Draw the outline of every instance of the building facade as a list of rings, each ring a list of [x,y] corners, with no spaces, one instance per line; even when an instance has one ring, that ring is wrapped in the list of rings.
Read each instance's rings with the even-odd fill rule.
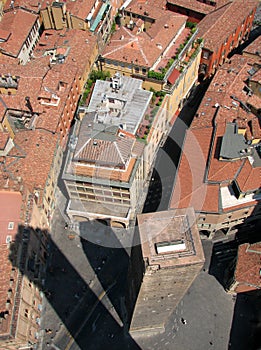
[[[199,72],[200,79],[203,79],[212,76],[218,68],[220,66],[227,60],[230,53],[248,38],[254,19],[256,9],[258,2],[254,1],[243,2],[241,1],[232,1],[219,8],[215,11],[209,13],[198,25],[198,37],[203,38],[204,42],[204,48],[203,46]]]
[[[231,293],[245,293],[261,289],[260,274],[260,265],[261,243],[259,242],[251,244],[248,243],[242,244],[238,247],[238,253],[233,266],[231,266],[231,271],[233,268],[233,273],[227,285],[227,291]]]
[[[113,1],[113,7],[110,1],[104,1],[96,0],[90,1],[84,0],[80,7],[77,3],[68,3],[56,1],[50,5],[41,8],[40,14],[44,29],[50,29],[61,30],[67,28],[88,31],[95,34],[100,51],[103,48],[108,39],[111,29],[113,21],[113,16],[115,13],[115,4]]]
[[[67,209],[67,213],[71,220],[101,219],[113,223],[117,223],[127,226],[134,217],[138,205],[142,205],[145,181],[148,175],[144,157],[144,144],[136,139],[136,133],[148,107],[152,93],[142,89],[140,80],[122,76],[117,73],[110,82],[97,80],[93,92],[88,108],[80,123],[76,125],[69,144],[69,150],[63,174],[63,178],[68,191],[70,201]]]
[[[0,24],[1,35],[0,40],[0,52],[8,58],[12,58],[18,62],[23,65],[28,62],[37,43],[39,39],[40,35],[40,24],[39,20],[38,15],[29,12],[29,11],[22,9],[16,9],[15,11],[11,11],[5,12],[1,21]],[[15,30],[19,27],[19,31]]]
[[[41,291],[44,281],[47,252],[48,234],[39,228],[34,228],[30,226],[33,207],[35,206],[33,198],[26,191],[20,192],[3,189],[0,194],[1,200],[1,218],[0,222],[1,228],[1,282],[0,297],[1,301],[0,324],[0,349],[13,350],[18,349],[31,348],[37,341],[39,334],[40,319],[42,308],[42,301],[43,295]],[[30,221],[25,226],[23,222],[25,218]]]

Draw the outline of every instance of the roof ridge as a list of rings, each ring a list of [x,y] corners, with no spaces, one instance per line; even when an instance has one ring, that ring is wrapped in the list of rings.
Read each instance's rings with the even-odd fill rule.
[[[233,2],[234,1],[231,1],[225,4],[220,7],[216,8],[212,11],[207,14],[205,18],[208,18],[209,15],[211,15],[216,12],[222,9],[227,6],[227,8],[218,19],[214,22],[212,24],[208,29],[202,36],[204,37],[213,27],[217,25],[217,24],[229,8]],[[203,20],[204,22],[204,19]]]
[[[122,155],[120,151],[118,146],[117,141],[113,141],[113,143],[118,153],[120,158],[124,165],[125,164],[126,164]]]
[[[248,171],[246,178],[243,183],[243,187],[242,185],[243,189],[244,187],[248,181],[251,175],[254,170],[248,158],[246,158],[246,162],[244,162],[244,163],[238,174],[238,176],[239,176],[244,167],[244,166],[248,160],[248,165],[249,163],[251,167],[250,171]]]
[[[126,30],[126,28],[122,27],[123,31],[124,29],[125,31],[129,36],[128,41],[112,50],[104,54],[104,56],[107,56],[117,51],[122,49],[123,47],[127,46],[131,43],[133,42],[137,42],[137,40],[136,36],[133,35]],[[122,41],[119,39],[113,39],[115,40],[111,40],[115,42],[116,41]]]
[[[149,62],[144,52],[139,40],[138,39],[137,43],[139,47],[140,52],[146,63],[149,64]]]
[[[76,158],[79,157],[80,154],[90,141],[91,140],[91,136],[82,146],[75,155]]]
[[[237,279],[237,281],[240,277],[241,278],[244,280],[240,282],[242,282],[249,283],[247,284],[251,283],[246,279],[246,281],[244,277],[246,274],[249,275],[249,272],[253,270],[255,270],[256,266],[256,265],[253,261],[252,265],[253,266],[249,268],[249,266],[245,271],[238,274]]]

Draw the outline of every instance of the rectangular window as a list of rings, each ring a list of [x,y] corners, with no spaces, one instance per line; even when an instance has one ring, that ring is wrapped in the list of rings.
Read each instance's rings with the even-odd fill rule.
[[[208,59],[209,57],[209,52],[207,51],[203,51],[203,57],[204,59]]]
[[[14,228],[14,222],[9,222],[8,225],[8,230],[13,230]]]

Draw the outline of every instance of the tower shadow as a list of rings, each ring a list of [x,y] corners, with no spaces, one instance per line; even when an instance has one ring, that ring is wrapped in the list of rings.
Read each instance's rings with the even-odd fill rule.
[[[260,338],[261,330],[261,295],[260,290],[246,293],[237,294],[235,304],[229,343],[229,350],[243,350],[247,349],[252,350],[256,350],[260,349],[261,345],[261,336]]]
[[[54,241],[49,232],[20,225],[15,240],[11,245],[9,258],[13,267],[17,269],[23,280],[23,284],[35,285],[43,297],[45,306],[49,311],[46,319],[43,312],[40,322],[42,330],[42,334],[35,349],[79,349],[83,350],[90,349],[121,349],[125,348],[136,350],[141,349],[131,337],[125,325],[122,310],[122,300],[127,273],[128,255],[123,248],[121,249],[119,243],[116,248],[110,247],[106,248],[82,238],[77,245],[72,243],[73,254],[75,262],[79,254],[77,267],[68,258],[66,253]],[[92,280],[87,279],[86,269],[94,270]],[[17,305],[15,305],[17,294],[14,299],[14,310]],[[21,288],[16,290],[17,293],[21,292]],[[14,320],[13,315],[9,314],[10,318]],[[68,239],[65,235],[64,239]]]

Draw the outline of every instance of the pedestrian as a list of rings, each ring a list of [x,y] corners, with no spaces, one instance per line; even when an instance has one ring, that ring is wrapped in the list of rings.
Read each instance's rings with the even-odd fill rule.
[[[187,323],[186,319],[182,318],[181,317],[181,321],[183,324],[187,324]]]

